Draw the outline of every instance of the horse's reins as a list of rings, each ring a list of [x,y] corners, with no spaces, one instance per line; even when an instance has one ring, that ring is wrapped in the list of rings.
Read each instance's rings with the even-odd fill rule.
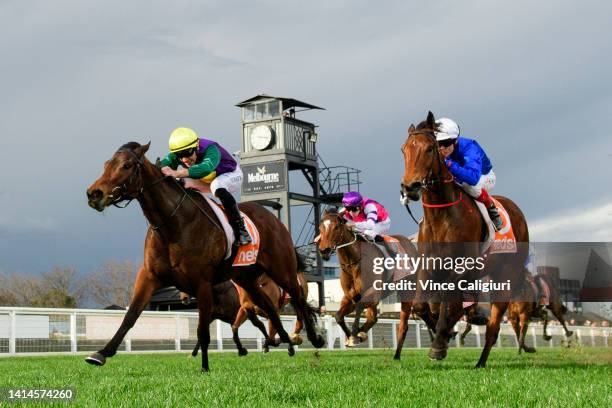
[[[144,166],[144,161],[140,158],[130,149],[119,149],[116,153],[125,152],[131,155],[137,161],[136,170],[130,177],[127,182],[119,186],[114,187],[109,195],[113,200],[112,205],[113,205],[119,208],[126,208],[135,198],[124,199],[124,194],[127,190],[127,184],[131,184],[135,176],[139,174],[142,166]],[[182,191],[183,195],[169,217],[170,218],[174,217],[185,200],[188,197],[196,207],[218,228],[222,231],[224,231],[222,227],[198,204],[184,187],[175,179],[173,179]],[[168,176],[164,176],[145,187],[141,179],[141,186],[136,195],[140,195],[145,191],[155,186],[165,180]],[[120,197],[115,198],[112,193],[118,189],[122,189]],[[157,230],[167,223],[164,223],[156,226],[151,224],[149,225],[153,230]],[[126,204],[122,206],[118,203],[128,200]]]

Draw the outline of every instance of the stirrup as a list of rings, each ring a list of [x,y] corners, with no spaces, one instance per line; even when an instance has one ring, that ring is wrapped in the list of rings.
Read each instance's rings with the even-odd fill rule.
[[[503,222],[499,213],[499,210],[496,208],[489,208],[488,211],[491,220],[496,231],[502,230],[501,229],[503,225]]]
[[[245,227],[244,221],[241,217],[236,223],[234,230],[235,238],[236,238],[235,243],[239,246],[250,244],[252,240],[250,236]]]

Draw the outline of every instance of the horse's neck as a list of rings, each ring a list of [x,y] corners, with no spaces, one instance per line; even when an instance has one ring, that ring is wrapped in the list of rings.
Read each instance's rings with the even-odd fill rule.
[[[176,188],[168,180],[161,180],[164,176],[157,170],[153,164],[145,160],[143,167],[143,177],[144,187],[139,202],[145,216],[150,224],[155,227],[163,227],[165,231],[171,234],[177,233],[184,225],[192,222],[197,215],[198,209],[191,202],[190,198],[183,196],[187,193],[180,191]]]
[[[444,236],[445,232],[456,232],[461,230],[466,221],[465,210],[463,203],[459,202],[457,204],[439,207],[424,207],[423,224],[431,236],[435,240],[444,240]],[[429,204],[442,205],[454,203],[462,197],[466,197],[461,188],[454,182],[446,182],[437,183],[434,190],[425,190],[422,197],[423,201]],[[440,176],[440,180],[449,180],[453,177],[445,167],[444,170]]]
[[[342,264],[348,264],[359,261],[359,252],[357,249],[357,241],[352,244],[338,249],[338,256]],[[352,232],[351,234],[347,228],[347,232],[339,245],[351,242],[355,237]]]

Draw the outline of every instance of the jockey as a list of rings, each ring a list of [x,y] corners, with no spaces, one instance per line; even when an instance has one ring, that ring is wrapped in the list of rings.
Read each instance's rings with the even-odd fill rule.
[[[351,191],[344,194],[342,201],[344,208],[340,211],[343,215],[345,219],[354,225],[355,230],[365,235],[374,241],[378,235],[382,235],[389,231],[391,223],[388,213],[382,205],[371,199],[362,197],[359,192]]]
[[[206,193],[212,192],[214,196],[220,199],[236,237],[236,244],[240,246],[250,243],[251,239],[246,229],[235,200],[231,193],[237,192],[240,188],[243,178],[243,174],[238,164],[231,154],[217,143],[213,141],[198,137],[195,131],[189,128],[179,127],[172,132],[169,141],[170,152],[161,162],[161,170],[164,175],[185,179],[185,188],[191,188]],[[177,169],[180,165],[183,169]]]
[[[455,179],[469,195],[485,205],[496,230],[500,230],[502,226],[502,220],[488,191],[495,186],[496,177],[492,169],[492,164],[484,151],[476,141],[463,137],[459,137],[460,133],[459,126],[452,119],[442,118],[436,121],[436,128],[435,135],[439,146],[439,150],[445,158],[446,165]]]

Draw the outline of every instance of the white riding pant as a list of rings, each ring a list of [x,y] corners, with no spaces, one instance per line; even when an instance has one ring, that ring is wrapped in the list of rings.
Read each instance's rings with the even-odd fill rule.
[[[473,186],[466,183],[461,183],[461,186],[471,197],[478,198],[481,194],[483,188],[487,190],[487,192],[494,188],[496,181],[496,177],[493,171],[491,171],[485,175],[481,175],[481,176],[477,184]]]
[[[355,230],[373,239],[378,235],[384,235],[390,230],[391,222],[390,217],[385,220],[380,222],[375,223],[374,227],[368,226],[366,222],[355,223]]]
[[[215,177],[211,183],[206,183],[198,179],[185,178],[185,188],[192,188],[205,193],[211,193],[214,195],[217,189],[222,188],[233,194],[240,191],[243,178],[243,174],[241,169],[238,165],[234,171],[222,174]]]

